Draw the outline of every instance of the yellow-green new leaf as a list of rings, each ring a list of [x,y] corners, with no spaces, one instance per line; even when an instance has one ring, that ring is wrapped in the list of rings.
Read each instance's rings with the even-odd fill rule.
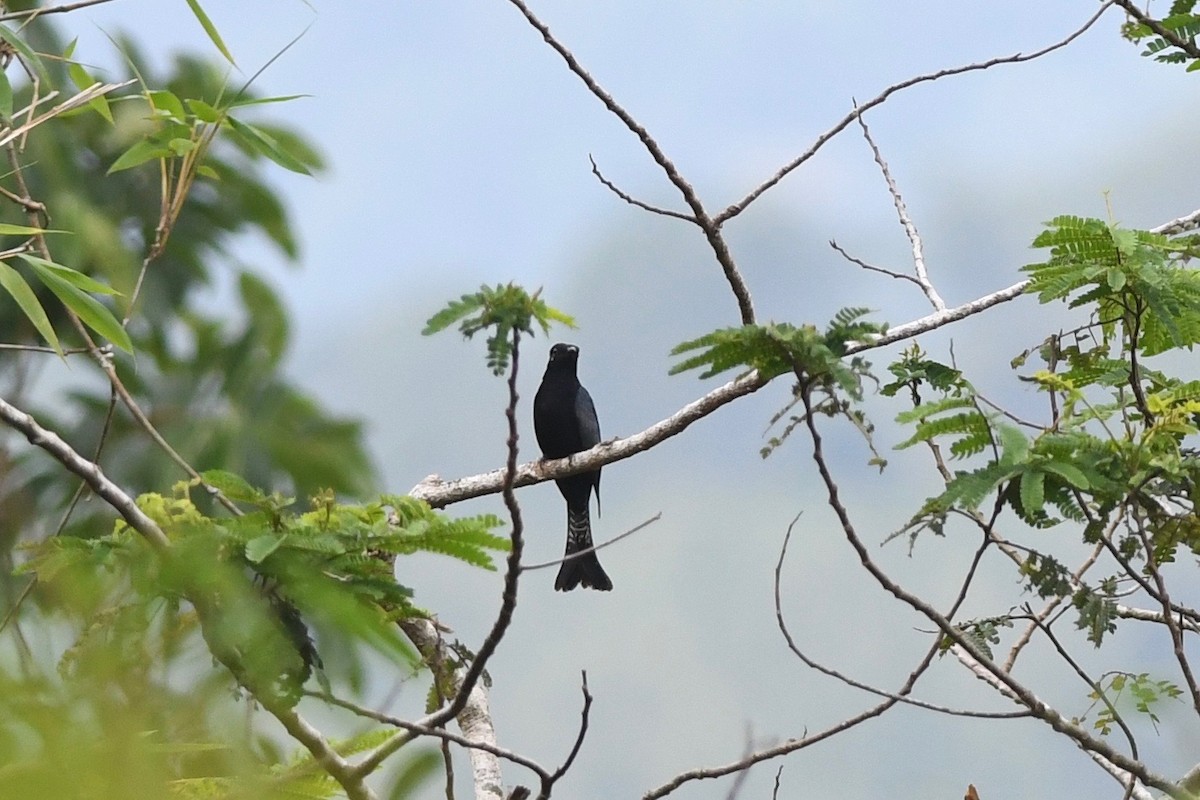
[[[0,223],[0,235],[14,235],[29,236],[38,234],[55,233],[64,233],[68,231],[45,229],[21,225],[6,223]]]
[[[5,262],[0,261],[0,286],[13,298],[44,340],[48,342],[62,358],[63,353],[54,330],[41,304],[32,290],[19,273]]]

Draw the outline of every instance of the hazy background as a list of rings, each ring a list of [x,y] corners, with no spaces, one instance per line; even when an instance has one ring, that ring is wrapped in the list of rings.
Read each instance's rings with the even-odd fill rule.
[[[312,95],[267,111],[300,127],[324,149],[332,168],[317,181],[278,172],[303,247],[302,270],[290,269],[262,242],[247,238],[240,259],[265,265],[294,313],[293,375],[333,410],[365,420],[384,489],[404,492],[429,472],[456,478],[502,464],[504,385],[484,369],[482,342],[418,335],[425,319],[451,298],[487,283],[517,280],[575,316],[581,328],[528,342],[522,352],[523,458],[536,457],[528,408],[553,339],[581,345],[581,376],[596,401],[605,437],[634,434],[717,385],[666,374],[673,344],[738,321],[736,303],[697,229],[625,206],[590,175],[589,153],[610,179],[641,200],[681,209],[680,199],[634,137],[592,97],[512,6],[504,2],[259,2],[206,0],[203,4],[248,75],[303,31],[304,35],[260,80],[262,92]],[[826,509],[804,438],[761,460],[765,423],[790,395],[781,380],[648,453],[605,469],[601,540],[662,512],[662,521],[601,554],[615,591],[554,594],[552,570],[527,574],[512,629],[490,666],[499,742],[551,766],[565,757],[578,725],[580,668],[596,697],[588,740],[559,793],[564,797],[636,797],[682,770],[737,759],[751,734],[758,744],[814,732],[875,702],[808,670],[788,653],[775,625],[770,580],[786,525],[803,511],[784,576],[785,607],[793,632],[814,657],[888,689],[898,687],[930,640],[922,625],[864,575]],[[1096,10],[1096,2],[662,2],[539,0],[533,8],[593,74],[657,139],[714,213],[740,198],[860,102],[918,73],[1043,47],[1067,35]],[[1197,208],[1197,76],[1143,60],[1117,33],[1122,17],[1114,11],[1070,47],[1039,60],[946,79],[902,92],[866,116],[924,237],[930,273],[950,305],[1014,283],[1041,222],[1062,212],[1113,218],[1148,228]],[[867,145],[852,127],[725,229],[761,318],[823,324],[843,305],[869,306],[894,325],[931,310],[913,286],[850,266],[827,247],[831,237],[862,259],[905,271],[910,251]],[[755,769],[741,796],[769,798],[776,766],[784,765],[780,797],[958,797],[974,782],[982,798],[1120,796],[1120,789],[1063,740],[1033,721],[975,721],[901,708],[830,741]],[[878,446],[893,462],[882,475],[865,464],[871,454],[844,422],[825,425],[846,501],[868,543],[883,541],[938,485],[924,453],[889,452],[906,434],[888,423],[903,404],[871,401]],[[1038,402],[1007,370],[1007,360],[1057,327],[1055,316],[1025,298],[920,341],[937,358],[955,356],[984,392],[1034,413]],[[176,47],[213,51],[183,2],[127,0],[81,11],[79,58],[101,64],[114,57],[102,30],[128,29],[160,63]],[[500,577],[432,558],[406,561],[401,579],[471,647],[480,643],[498,608]],[[959,535],[921,541],[911,559],[902,541],[877,551],[899,581],[945,606],[976,539]],[[521,491],[531,561],[560,555],[566,512],[553,485]],[[1171,737],[1138,727],[1155,767],[1174,776],[1195,763],[1199,738],[1179,702],[1160,712]],[[953,706],[1011,708],[948,660],[936,663],[915,695]],[[1018,674],[1068,715],[1085,712],[1087,687],[1036,650]],[[1151,643],[1166,656],[1166,633],[1125,625],[1105,663],[1174,679],[1173,664],[1138,660]],[[1011,568],[992,555],[965,614],[1001,614],[1021,599]],[[689,784],[677,797],[725,797],[728,779]],[[424,694],[415,684],[402,692],[394,710],[413,715]],[[453,512],[501,511],[498,497],[453,508]],[[900,348],[873,354],[881,370]],[[390,687],[391,671],[381,664],[380,692]],[[509,782],[530,781],[509,767]]]

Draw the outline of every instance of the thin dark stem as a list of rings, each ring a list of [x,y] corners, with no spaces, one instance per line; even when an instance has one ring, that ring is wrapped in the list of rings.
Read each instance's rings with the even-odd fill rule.
[[[756,320],[749,290],[737,267],[720,231],[720,222],[710,218],[694,188],[682,175],[648,131],[601,86],[566,47],[551,32],[548,26],[535,16],[523,0],[508,0],[541,35],[548,45],[563,58],[571,72],[579,78],[593,95],[632,132],[678,190],[692,211],[691,221],[700,227],[724,272],[737,301],[743,324],[751,324]]]
[[[1165,792],[1177,800],[1191,800],[1177,784],[1148,769],[1146,765],[1119,752],[1105,741],[1097,739],[1041,700],[1023,684],[1001,669],[966,636],[960,629],[923,599],[907,591],[888,576],[874,560],[859,536],[840,497],[839,488],[830,471],[824,455],[822,438],[811,413],[811,398],[808,390],[802,395],[809,414],[807,425],[812,443],[812,456],[826,490],[828,506],[833,510],[848,542],[864,567],[884,589],[931,621],[984,671],[990,681],[994,680],[997,686],[1024,706],[1055,731],[1068,737],[1085,751],[1100,756],[1116,767],[1130,773],[1144,784]]]
[[[454,699],[426,721],[427,728],[438,728],[459,714],[466,705],[470,694],[482,675],[487,662],[498,646],[511,622],[517,602],[517,591],[521,568],[520,560],[523,552],[523,520],[514,490],[518,451],[518,437],[516,411],[518,401],[517,382],[519,359],[520,330],[514,328],[511,355],[511,367],[507,383],[509,396],[505,414],[508,428],[506,467],[501,492],[512,523],[501,606],[496,620],[466,672]],[[378,747],[354,769],[357,777],[365,777],[378,768],[386,758],[413,739],[411,734],[399,734]]]
[[[820,135],[806,151],[783,167],[739,201],[730,206],[713,218],[715,224],[720,225],[742,212],[759,197],[812,157],[831,139],[860,117],[866,111],[885,102],[891,95],[918,84],[935,81],[945,77],[973,71],[984,70],[997,65],[1019,63],[1036,59],[1068,45],[1090,28],[1116,0],[1106,0],[1095,14],[1077,30],[1058,42],[1029,54],[1017,54],[924,74],[892,85],[873,98],[855,108],[828,130]]]

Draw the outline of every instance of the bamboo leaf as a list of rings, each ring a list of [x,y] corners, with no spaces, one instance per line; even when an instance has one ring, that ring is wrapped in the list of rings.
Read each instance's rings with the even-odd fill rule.
[[[84,324],[98,334],[126,352],[133,353],[133,346],[128,334],[108,309],[91,296],[61,276],[54,270],[37,264],[41,259],[31,261],[27,258],[39,279],[70,309],[77,315]]]
[[[62,358],[63,353],[54,330],[39,300],[21,275],[7,263],[0,261],[0,286],[13,298],[44,340],[48,342]]]
[[[197,0],[187,0],[188,5],[206,33],[214,45],[232,65],[237,66],[236,62],[216,28]]]

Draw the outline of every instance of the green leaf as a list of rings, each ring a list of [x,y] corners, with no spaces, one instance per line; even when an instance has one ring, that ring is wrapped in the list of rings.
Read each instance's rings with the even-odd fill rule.
[[[35,268],[48,270],[72,285],[86,292],[109,295],[120,295],[115,289],[75,270],[60,264],[26,253],[22,253],[17,255]]]
[[[236,66],[236,62],[224,42],[222,38],[210,19],[204,11],[197,0],[187,0],[188,5],[206,33],[214,45],[231,64]]]
[[[19,235],[26,236],[39,234],[56,233],[68,233],[68,231],[47,229],[7,223],[0,223],[0,235]]]
[[[169,158],[173,156],[172,151],[161,143],[150,139],[144,139],[134,144],[118,157],[108,169],[106,174],[111,174],[140,165],[148,161],[164,158]]]
[[[1042,510],[1045,502],[1044,485],[1044,473],[1033,469],[1022,472],[1019,487],[1022,508],[1027,515],[1034,515]]]
[[[0,70],[0,120],[6,121],[11,119],[13,111],[13,91],[6,73]]]
[[[44,340],[48,342],[62,358],[63,353],[54,330],[39,300],[20,274],[7,263],[0,261],[0,286],[13,298]]]
[[[1052,461],[1040,465],[1043,470],[1057,474],[1072,486],[1079,489],[1087,489],[1091,488],[1091,482],[1084,473],[1072,464],[1056,461]]]
[[[183,123],[187,118],[183,104],[175,94],[167,90],[154,90],[148,92],[147,96],[154,109],[158,112],[162,112],[173,121]]]
[[[245,546],[245,555],[247,560],[255,564],[260,563],[279,548],[288,538],[286,534],[267,534],[248,541]]]
[[[228,116],[226,119],[231,126],[251,147],[286,169],[300,174],[311,175],[309,168],[301,161],[288,151],[274,138],[257,127]]]
[[[31,260],[26,257],[40,280],[70,309],[77,315],[84,324],[98,334],[126,352],[133,353],[133,346],[128,334],[111,312],[94,298],[59,275],[55,270],[44,267],[36,262],[42,259]]]
[[[253,97],[244,97],[234,101],[229,105],[232,107],[243,107],[284,102],[309,97],[311,95],[303,94],[257,98]]]
[[[63,55],[67,59],[67,68],[69,77],[78,89],[83,90],[88,88],[99,82],[87,72],[85,68],[77,62],[69,60],[77,40],[73,40]],[[87,102],[90,107],[111,124],[114,122],[110,107],[104,95],[98,95]]]
[[[224,112],[219,111],[207,102],[196,99],[186,99],[184,102],[187,107],[196,118],[203,122],[213,124],[219,123]]]
[[[0,38],[13,47],[27,67],[35,72],[45,88],[54,85],[40,57],[13,31],[5,25],[0,24]]]
[[[265,499],[264,492],[249,484],[246,480],[236,473],[215,469],[202,472],[201,477],[204,483],[218,490],[230,500],[251,503],[259,503]]]

